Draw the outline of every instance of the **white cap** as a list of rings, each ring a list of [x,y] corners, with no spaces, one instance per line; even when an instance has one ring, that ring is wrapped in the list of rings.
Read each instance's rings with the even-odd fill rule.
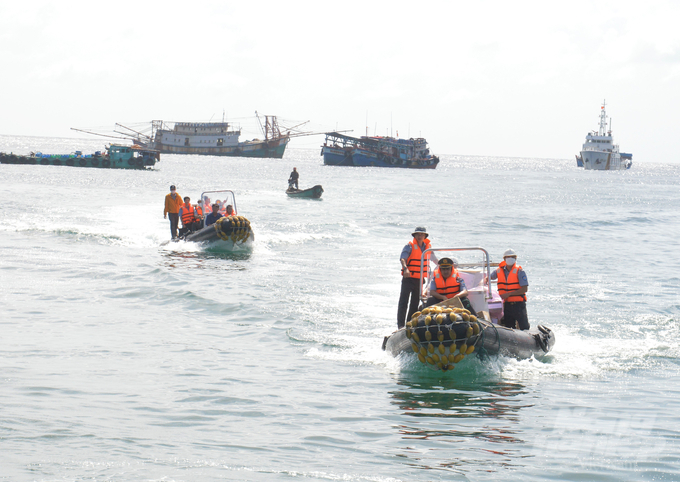
[[[504,252],[503,256],[504,258],[507,257],[512,256],[517,257],[517,256],[516,252],[512,249],[508,249]]]

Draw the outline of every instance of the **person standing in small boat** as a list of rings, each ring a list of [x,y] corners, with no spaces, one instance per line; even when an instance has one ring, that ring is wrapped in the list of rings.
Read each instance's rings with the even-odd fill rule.
[[[497,284],[498,292],[503,300],[503,317],[500,321],[501,325],[513,329],[519,327],[520,330],[529,330],[530,326],[527,313],[526,305],[528,285],[527,277],[521,266],[516,264],[517,254],[513,249],[509,249],[504,252],[503,260],[495,271],[491,273],[491,279],[498,279]]]
[[[172,239],[176,239],[178,235],[179,211],[182,205],[182,198],[176,191],[175,185],[170,185],[170,193],[165,196],[164,219],[170,218],[170,226]]]
[[[219,219],[223,217],[223,216],[219,211],[219,204],[214,204],[212,207],[212,211],[205,218],[205,226],[209,226],[213,224]]]
[[[299,174],[295,166],[289,177],[288,184],[289,182],[289,188],[292,188],[293,184],[295,185],[295,189],[299,189],[298,182],[299,178]]]
[[[416,312],[419,302],[421,287],[420,279],[421,275],[420,266],[422,253],[431,247],[429,236],[425,227],[416,227],[412,234],[413,240],[403,247],[400,257],[400,261],[402,268],[402,278],[400,295],[397,316],[398,328],[404,327],[406,320],[411,318],[412,314]],[[425,261],[424,269],[427,271],[430,257],[435,258],[429,253]]]
[[[190,201],[190,197],[186,196],[184,199],[184,203],[179,211],[179,215],[182,221],[182,227],[179,232],[180,236],[202,229],[201,228],[202,211],[200,207],[193,206]]]
[[[430,292],[430,296],[426,301],[419,309],[421,309],[452,298],[459,298],[464,308],[468,310],[471,314],[476,316],[476,313],[467,297],[468,293],[465,282],[458,272],[458,261],[454,258],[445,258],[439,260],[438,267],[434,271],[432,280],[429,288]]]

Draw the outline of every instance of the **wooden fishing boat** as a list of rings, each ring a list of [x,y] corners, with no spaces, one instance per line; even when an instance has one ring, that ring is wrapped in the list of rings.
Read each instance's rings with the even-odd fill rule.
[[[502,314],[503,303],[496,289],[492,288],[490,280],[491,264],[486,249],[476,248],[447,248],[426,250],[421,261],[421,273],[428,273],[427,254],[433,252],[482,253],[482,262],[459,264],[459,274],[465,281],[468,292],[468,298],[476,314],[464,309],[459,299],[453,298],[416,312],[406,326],[384,338],[382,348],[395,356],[403,354],[417,356],[418,360],[433,369],[448,371],[474,354],[479,357],[499,355],[524,359],[532,357],[541,358],[551,351],[556,341],[554,332],[543,325],[538,325],[535,329],[523,330],[507,328],[498,324]],[[422,284],[425,276],[421,276],[421,286],[429,286],[429,282]],[[421,300],[427,299],[423,292]]]
[[[321,197],[321,196],[324,191],[321,185],[316,185],[310,188],[303,190],[298,189],[290,187],[286,190],[286,194],[290,197],[311,198],[317,199]]]
[[[0,153],[0,163],[9,164],[21,164],[84,167],[89,167],[113,169],[145,169],[153,167],[155,163],[160,161],[160,153],[156,150],[144,148],[137,145],[128,146],[112,144],[105,147],[105,152],[98,151],[93,154],[83,155],[80,150],[68,155],[50,154],[45,154],[38,152],[33,152],[27,155],[23,155]]]
[[[435,169],[439,162],[439,158],[431,154],[427,142],[424,138],[400,139],[391,137],[373,136],[352,137],[335,132],[328,132],[320,154],[324,157],[324,165],[343,166],[364,166],[419,169]]]
[[[290,127],[280,125],[277,116],[271,115],[260,116],[256,111],[255,116],[265,139],[239,140],[242,133],[241,126],[227,121],[217,122],[170,122],[155,120],[151,122],[149,135],[147,126],[139,130],[116,123],[117,128],[116,133],[131,137],[135,143],[169,154],[211,155],[218,156],[260,158],[282,158],[286,148],[292,137],[310,134],[302,132],[297,129],[306,122]],[[260,118],[264,116],[264,124]]]

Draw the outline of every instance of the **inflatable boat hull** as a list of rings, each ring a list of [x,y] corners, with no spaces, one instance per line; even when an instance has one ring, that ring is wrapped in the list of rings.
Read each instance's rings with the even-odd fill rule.
[[[204,242],[218,245],[230,250],[239,249],[246,249],[252,246],[254,239],[254,234],[248,220],[242,216],[230,216],[220,218],[217,222],[198,231],[189,234],[181,239],[192,242]]]
[[[524,359],[532,357],[541,358],[551,350],[555,343],[555,335],[550,329],[540,325],[534,330],[521,331],[496,325],[460,310],[456,312],[434,313],[430,316],[422,315],[409,322],[406,327],[398,330],[384,339],[383,350],[390,352],[393,356],[408,353],[417,355],[420,361],[436,369],[449,370],[466,357],[474,353],[480,356],[491,355],[500,355]]]
[[[531,356],[540,357],[549,352],[555,344],[555,337],[553,332],[541,325],[544,329],[551,331],[549,335],[537,330],[520,331],[481,321],[493,329],[484,339],[483,347],[488,354],[493,355],[499,354],[520,359],[530,358]],[[384,346],[385,350],[396,356],[404,352],[412,353],[411,341],[406,335],[405,329],[402,328],[386,338]],[[547,351],[544,350],[539,339],[542,339]]]

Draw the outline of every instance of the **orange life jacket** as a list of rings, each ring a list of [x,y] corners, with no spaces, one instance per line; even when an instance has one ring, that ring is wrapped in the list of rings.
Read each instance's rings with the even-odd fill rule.
[[[506,267],[506,262],[502,261],[499,265],[497,271],[497,285],[499,294],[508,293],[517,290],[521,288],[518,277],[518,271],[522,269],[516,262],[508,274],[507,279],[506,278],[504,267]],[[515,302],[528,300],[525,293],[524,295],[512,296],[505,299],[505,301]]]
[[[462,290],[458,271],[454,267],[452,270],[451,276],[445,279],[440,272],[439,268],[436,268],[434,272],[434,279],[437,293],[446,296],[446,298],[451,298]]]
[[[408,244],[411,246],[411,252],[406,261],[406,265],[410,273],[410,277],[419,279],[421,275],[420,269],[422,253],[423,252],[415,239]],[[428,263],[431,253],[428,253],[424,264],[424,268],[427,274]],[[423,242],[426,250],[431,247],[430,241],[426,238]],[[403,274],[403,268],[402,270],[402,276]]]
[[[181,209],[181,219],[184,226],[186,226],[195,222],[200,221],[200,217],[202,214],[202,208],[198,207],[187,208],[184,204]]]

